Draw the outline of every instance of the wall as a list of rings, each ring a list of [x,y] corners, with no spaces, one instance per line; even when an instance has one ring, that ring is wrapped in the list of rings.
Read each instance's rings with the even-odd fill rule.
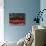
[[[34,23],[36,22],[33,22],[34,17],[38,16],[34,13],[40,10],[40,0],[4,0],[4,37],[5,35],[4,39],[8,41],[17,41],[21,38],[25,36],[31,29],[32,25],[36,24]],[[23,26],[21,26],[17,25],[19,26],[14,25],[10,25],[9,22],[9,13],[10,13],[14,12],[12,13],[21,12],[23,13],[23,11],[26,15],[26,24]]]
[[[4,5],[3,5],[3,0],[0,0],[0,42],[4,41],[4,8],[3,7]],[[1,43],[0,43],[1,44]],[[0,45],[1,46],[1,45]]]
[[[46,27],[46,11],[44,11],[42,16],[43,18],[43,23],[41,20],[40,25],[41,25]],[[40,3],[41,1],[40,6],[41,11],[44,9],[46,9],[46,0],[41,0]]]

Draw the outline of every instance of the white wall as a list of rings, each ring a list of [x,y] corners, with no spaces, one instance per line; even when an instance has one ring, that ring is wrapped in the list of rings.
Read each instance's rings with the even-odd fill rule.
[[[3,5],[4,7],[3,0],[0,0],[0,42],[4,41],[4,10]]]
[[[40,0],[40,7],[41,11],[44,9],[46,9],[46,0]],[[41,20],[40,25],[42,25],[46,27],[46,11],[44,11],[43,14],[43,23]]]

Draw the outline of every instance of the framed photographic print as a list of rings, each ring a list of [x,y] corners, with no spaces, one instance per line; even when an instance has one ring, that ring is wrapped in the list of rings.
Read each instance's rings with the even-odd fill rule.
[[[25,13],[9,13],[9,22],[10,24],[19,25],[24,25],[25,23]]]

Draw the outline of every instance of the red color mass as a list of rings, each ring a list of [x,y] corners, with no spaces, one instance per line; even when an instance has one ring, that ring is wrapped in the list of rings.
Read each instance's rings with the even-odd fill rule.
[[[25,19],[23,18],[10,18],[9,23],[14,24],[25,24]]]

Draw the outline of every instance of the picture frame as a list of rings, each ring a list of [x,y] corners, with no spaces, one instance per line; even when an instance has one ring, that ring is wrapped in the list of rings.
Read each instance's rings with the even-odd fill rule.
[[[25,13],[9,13],[9,22],[10,24],[19,25],[24,25],[25,23]]]

